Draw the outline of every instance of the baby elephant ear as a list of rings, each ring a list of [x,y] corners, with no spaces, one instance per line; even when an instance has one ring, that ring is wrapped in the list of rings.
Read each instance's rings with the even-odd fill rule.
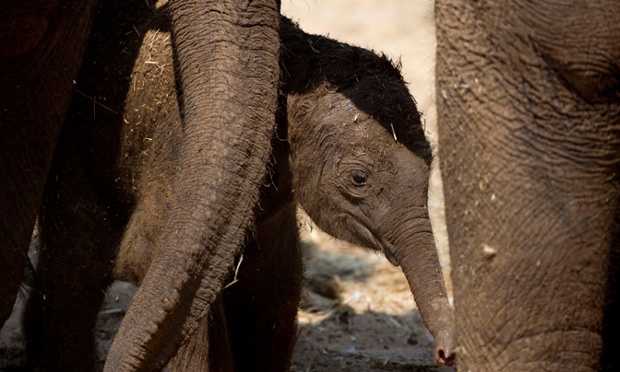
[[[194,1],[170,0],[175,53],[178,59],[185,136],[179,152],[182,171],[171,187],[177,203],[171,207],[166,227],[154,250],[155,256],[119,330],[108,356],[106,371],[162,369],[176,352],[185,338],[192,334],[223,287],[244,241],[245,235],[253,223],[260,189],[271,150],[270,141],[274,132],[279,80],[280,18],[278,0],[256,0],[247,4],[232,0]]]

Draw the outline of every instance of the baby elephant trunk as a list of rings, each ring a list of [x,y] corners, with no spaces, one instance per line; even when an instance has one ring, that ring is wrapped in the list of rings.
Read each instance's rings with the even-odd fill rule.
[[[402,269],[407,279],[422,318],[423,322],[435,339],[435,358],[437,363],[443,365],[453,365],[455,360],[455,327],[453,313],[448,301],[445,286],[430,222],[427,218],[426,220],[418,220],[418,225],[406,233],[406,237],[398,242],[398,246],[394,255],[396,262]]]

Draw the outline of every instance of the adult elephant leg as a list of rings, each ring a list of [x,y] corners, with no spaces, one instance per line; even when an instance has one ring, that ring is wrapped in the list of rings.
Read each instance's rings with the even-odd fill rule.
[[[610,256],[610,266],[608,270],[609,276],[606,288],[606,299],[607,303],[603,325],[603,354],[601,360],[601,370],[611,372],[619,369],[620,363],[618,360],[618,353],[620,350],[620,320],[617,315],[620,313],[620,234],[617,234],[615,241],[612,247],[612,252]],[[620,226],[620,208],[616,217],[616,226]]]
[[[26,331],[28,362],[31,368],[41,368],[52,371],[95,371],[95,323],[107,288],[111,281],[114,258],[123,231],[124,215],[113,205],[102,199],[90,179],[86,176],[81,164],[81,152],[76,150],[75,140],[81,137],[68,134],[81,126],[69,121],[60,139],[45,189],[40,221],[42,247],[36,274],[36,285],[27,307]]]
[[[228,329],[225,315],[224,304],[220,295],[210,308],[208,315],[202,318],[195,331],[181,347],[177,353],[170,361],[167,368],[171,371],[220,372],[230,372],[235,371],[235,364],[232,353]]]
[[[296,335],[296,318],[302,283],[302,264],[296,217],[296,206],[291,203],[273,216],[259,224],[255,232],[251,233],[238,262],[237,268],[222,296],[214,305],[209,317],[203,318],[201,325],[182,347],[169,364],[174,371],[287,371],[290,361]],[[229,354],[235,362],[229,359]]]
[[[182,93],[180,99],[185,135],[179,156],[180,171],[172,186],[174,198],[161,238],[155,248],[155,255],[111,348],[106,369],[111,371],[162,368],[187,336],[192,334],[222,288],[233,267],[234,261],[242,246],[247,231],[253,221],[261,185],[270,151],[270,139],[275,126],[279,72],[279,4],[278,0],[244,1],[178,1],[170,1],[173,24],[173,42],[178,58],[179,83]]]
[[[73,85],[78,73],[92,21],[95,1],[76,2],[65,0],[43,2],[32,0],[28,1],[5,2],[0,5],[0,99],[0,326],[7,319],[11,311],[23,273],[26,254],[35,222],[53,153],[73,91]]]
[[[620,111],[616,82],[620,12],[602,2],[571,1],[550,3],[522,1],[494,3],[439,0],[436,4],[437,34],[437,79],[440,158],[446,196],[446,212],[451,250],[460,369],[469,370],[598,370],[601,366],[601,355],[609,339],[604,337],[605,313],[609,311],[614,239],[617,235],[618,191]],[[581,45],[587,39],[591,48]]]
[[[296,205],[292,202],[267,220],[259,224],[244,251],[236,273],[236,280],[224,291],[225,309],[237,371],[287,371],[296,337],[296,316],[300,297],[303,271],[296,216]]]

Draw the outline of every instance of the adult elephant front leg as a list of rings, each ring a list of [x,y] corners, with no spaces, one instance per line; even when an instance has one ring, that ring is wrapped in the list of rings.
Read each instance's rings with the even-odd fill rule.
[[[177,54],[181,89],[180,104],[184,125],[185,140],[181,148],[179,176],[172,185],[175,198],[166,220],[164,232],[155,249],[156,253],[112,346],[105,368],[111,371],[162,368],[176,351],[185,337],[192,333],[223,286],[223,282],[230,272],[253,218],[270,150],[270,138],[275,126],[279,72],[279,0],[265,0],[248,2],[228,1],[178,1],[170,1],[173,24],[173,43]]]
[[[282,210],[258,223],[255,231],[249,234],[233,278],[208,317],[203,318],[201,325],[171,361],[168,367],[174,371],[288,371],[292,352],[297,334],[296,319],[302,280],[302,264],[295,203],[289,203]]]
[[[23,275],[25,259],[54,151],[73,91],[73,85],[78,73],[92,21],[92,17],[95,1],[73,2],[61,0],[43,3],[36,1],[3,2],[0,6],[0,266],[0,327],[9,316]]]
[[[236,281],[224,291],[223,296],[233,352],[236,363],[236,371],[288,371],[294,344],[297,336],[296,317],[301,292],[303,267],[298,232],[296,204],[291,202],[273,216],[257,224],[256,232],[250,236],[237,272]]]
[[[618,273],[614,241],[618,233],[618,192],[620,109],[617,74],[619,57],[620,13],[612,1],[500,2],[467,2],[441,0],[435,5],[438,34],[437,79],[440,158],[446,196],[446,212],[451,250],[460,369],[467,370],[594,370],[617,367],[617,361],[608,357],[618,332],[603,333],[604,328],[618,329],[609,311],[618,298],[609,290]]]

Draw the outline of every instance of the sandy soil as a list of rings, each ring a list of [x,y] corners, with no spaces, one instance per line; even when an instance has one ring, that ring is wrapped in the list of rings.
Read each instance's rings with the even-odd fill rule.
[[[433,356],[434,346],[432,337],[422,324],[408,285],[402,272],[377,253],[369,252],[330,237],[306,221],[302,230],[302,242],[305,252],[306,282],[298,314],[299,334],[290,372],[391,371],[451,371],[455,369],[435,366]],[[135,288],[132,284],[116,281],[108,290],[105,303],[100,312],[96,331],[98,368],[102,369],[113,338],[130,304]],[[0,370],[9,370],[25,363],[24,340],[20,327],[20,321],[29,287],[25,284],[14,309],[13,315],[0,331]],[[39,248],[35,235],[30,254],[35,260]],[[444,268],[444,273],[449,275],[448,268]]]
[[[391,266],[385,258],[333,239],[304,223],[303,242],[306,252],[306,288],[298,316],[300,332],[293,358],[291,372],[318,371],[324,372],[349,371],[450,371],[454,369],[435,367],[433,360],[433,340],[422,324],[406,280],[400,270]],[[308,32],[326,34],[342,41],[383,52],[394,59],[401,60],[405,77],[424,117],[429,137],[436,146],[433,67],[435,43],[432,2],[428,0],[412,0],[407,2],[395,0],[282,0],[282,12],[295,20]],[[115,282],[108,292],[107,300],[100,314],[97,330],[99,366],[103,366],[106,354],[118,326],[130,302],[135,288],[127,283]],[[20,297],[12,318],[6,323],[0,334],[0,371],[23,362],[23,339],[19,327],[24,295]],[[443,199],[439,174],[436,169],[432,177],[429,203],[441,261],[450,294],[449,273],[450,269],[443,210]],[[32,254],[36,255],[37,245],[33,244]]]
[[[306,284],[304,296],[298,315],[301,332],[294,353],[292,371],[450,371],[454,369],[435,367],[433,355],[434,347],[433,339],[421,322],[407,282],[401,270],[391,265],[384,257],[332,238],[315,228],[304,229],[302,236],[306,252]],[[449,268],[444,268],[444,274],[449,276]]]

